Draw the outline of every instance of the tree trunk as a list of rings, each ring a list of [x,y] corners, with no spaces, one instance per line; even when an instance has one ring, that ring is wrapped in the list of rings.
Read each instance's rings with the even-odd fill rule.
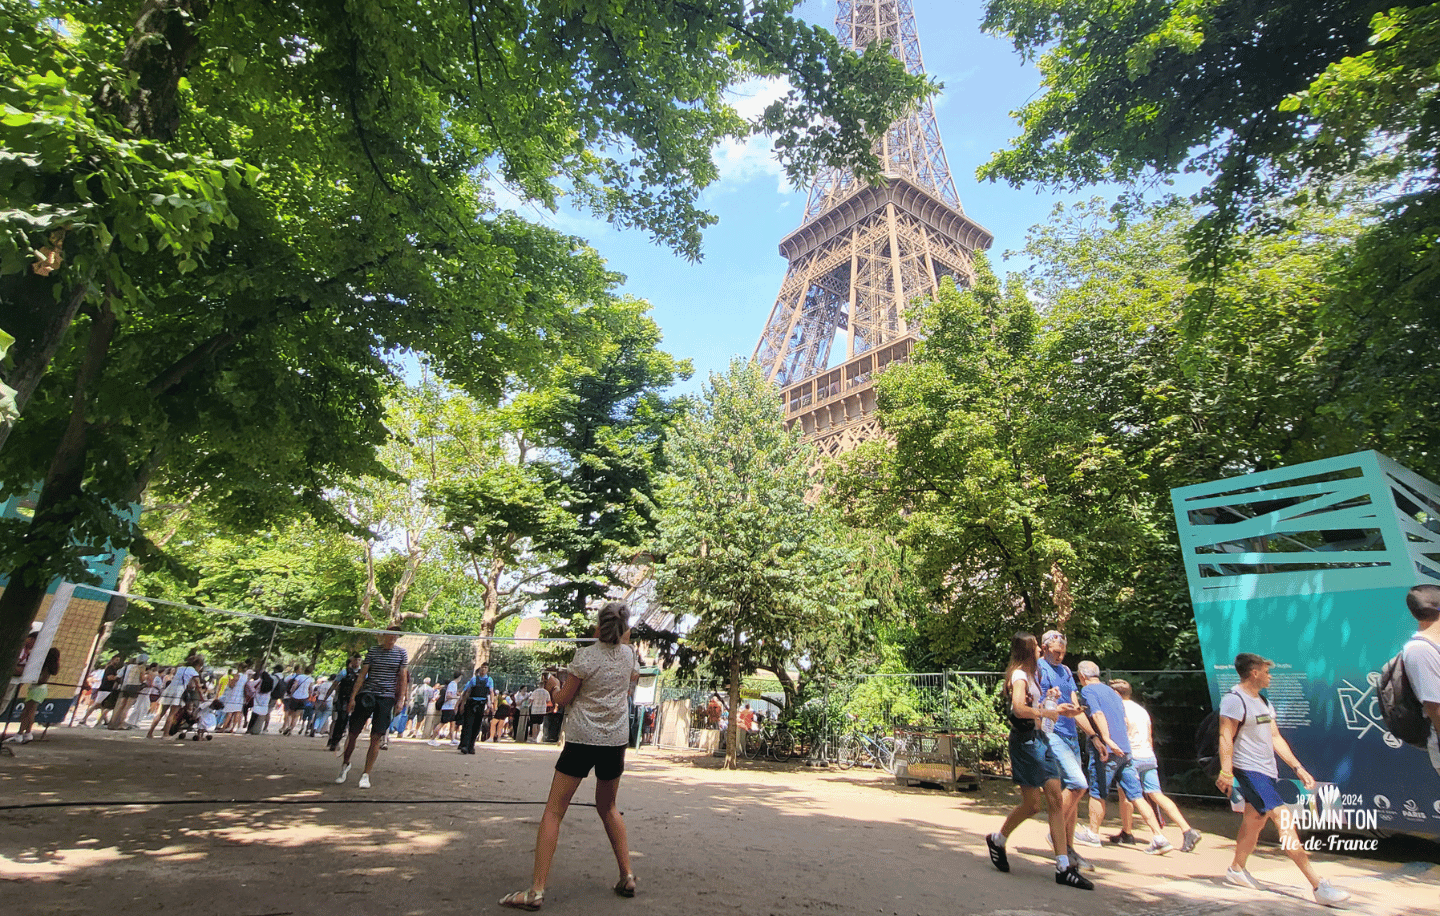
[[[481,638],[476,645],[474,655],[474,668],[488,663],[491,655],[491,641],[500,617],[500,596],[499,583],[507,564],[498,550],[492,557],[483,582],[483,610],[479,634]]]
[[[739,721],[738,710],[739,706],[741,673],[739,628],[737,624],[732,639],[729,682],[729,709],[727,733],[727,750],[723,768],[733,770],[738,768],[739,734]]]
[[[116,316],[106,301],[91,327],[90,336],[72,400],[72,412],[43,483],[33,516],[23,538],[19,554],[24,558],[10,572],[9,584],[0,597],[0,696],[8,696],[9,682],[30,624],[34,621],[53,577],[52,558],[69,548],[71,532],[82,511],[83,487],[86,465],[89,425],[86,417],[89,393],[98,383],[116,327]]]

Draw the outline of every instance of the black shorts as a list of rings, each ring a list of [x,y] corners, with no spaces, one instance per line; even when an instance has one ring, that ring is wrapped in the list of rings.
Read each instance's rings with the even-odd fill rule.
[[[625,753],[628,745],[612,746],[600,746],[581,744],[567,741],[555,765],[556,772],[579,779],[587,778],[593,767],[597,780],[611,780],[618,779],[624,771]]]
[[[306,702],[304,699],[290,698],[284,699],[284,705],[287,711],[294,712],[300,712],[305,708]]]
[[[356,698],[355,710],[350,714],[346,730],[351,733],[361,731],[367,718],[372,720],[371,736],[376,737],[383,736],[388,729],[393,717],[394,704],[393,700],[363,693]]]
[[[440,724],[448,724],[455,721],[456,715],[454,709],[450,710],[442,710],[440,714],[441,715]]]

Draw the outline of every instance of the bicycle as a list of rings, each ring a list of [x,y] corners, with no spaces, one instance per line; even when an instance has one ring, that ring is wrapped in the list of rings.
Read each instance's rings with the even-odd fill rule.
[[[840,737],[837,748],[837,763],[841,770],[847,770],[857,764],[873,767],[878,765],[893,776],[895,769],[895,760],[899,746],[893,737],[867,734],[857,730]]]
[[[794,754],[795,742],[786,726],[766,724],[758,731],[746,732],[742,752],[747,759],[753,759],[757,757],[768,757],[778,762],[788,761]]]

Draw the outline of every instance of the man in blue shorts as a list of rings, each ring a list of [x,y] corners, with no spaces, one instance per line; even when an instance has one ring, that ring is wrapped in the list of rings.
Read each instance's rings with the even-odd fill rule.
[[[1089,736],[1092,743],[1089,819],[1091,832],[1097,836],[1105,814],[1106,800],[1111,787],[1115,787],[1132,803],[1152,832],[1153,839],[1146,849],[1147,854],[1163,855],[1173,850],[1143,792],[1143,788],[1132,760],[1123,703],[1118,693],[1099,679],[1100,672],[1095,662],[1086,660],[1077,665],[1082,703],[1094,733]]]
[[[1094,866],[1075,851],[1074,846],[1079,803],[1085,794],[1088,784],[1080,756],[1080,748],[1075,718],[1063,715],[1054,721],[1053,731],[1047,732],[1045,737],[1061,771],[1063,812],[1067,831],[1066,844],[1070,862],[1085,870],[1094,870]],[[1079,705],[1077,686],[1070,669],[1063,663],[1067,649],[1067,638],[1057,630],[1045,632],[1041,642],[1042,655],[1037,664],[1038,682],[1043,694],[1048,697],[1052,688],[1058,692],[1056,703]]]
[[[1253,653],[1239,653],[1233,663],[1241,682],[1223,697],[1219,712],[1219,753],[1221,770],[1215,784],[1226,796],[1236,792],[1246,802],[1233,860],[1225,876],[1227,883],[1260,891],[1262,885],[1244,868],[1267,818],[1275,821],[1284,850],[1310,882],[1317,902],[1329,906],[1341,906],[1351,894],[1317,877],[1292,825],[1279,817],[1284,804],[1278,790],[1277,756],[1291,766],[1307,789],[1314,791],[1316,781],[1303,767],[1279,731],[1274,708],[1260,692],[1270,685],[1273,662]]]

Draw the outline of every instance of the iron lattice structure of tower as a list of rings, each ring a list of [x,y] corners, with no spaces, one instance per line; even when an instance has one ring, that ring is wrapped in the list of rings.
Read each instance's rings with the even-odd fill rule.
[[[875,419],[874,376],[889,365],[909,357],[917,336],[905,317],[914,299],[933,295],[943,277],[953,277],[958,285],[969,285],[973,276],[972,253],[990,247],[992,234],[964,215],[941,141],[932,104],[928,100],[889,128],[877,145],[884,186],[866,184],[845,170],[822,172],[810,190],[803,225],[780,242],[779,250],[790,266],[753,357],[781,389],[788,425],[798,424],[823,457],[833,457],[880,433]],[[892,53],[915,75],[924,72],[912,0],[839,0],[835,25],[841,41],[859,50],[876,41],[889,41]],[[844,361],[831,366],[831,352],[837,333],[844,339]]]

